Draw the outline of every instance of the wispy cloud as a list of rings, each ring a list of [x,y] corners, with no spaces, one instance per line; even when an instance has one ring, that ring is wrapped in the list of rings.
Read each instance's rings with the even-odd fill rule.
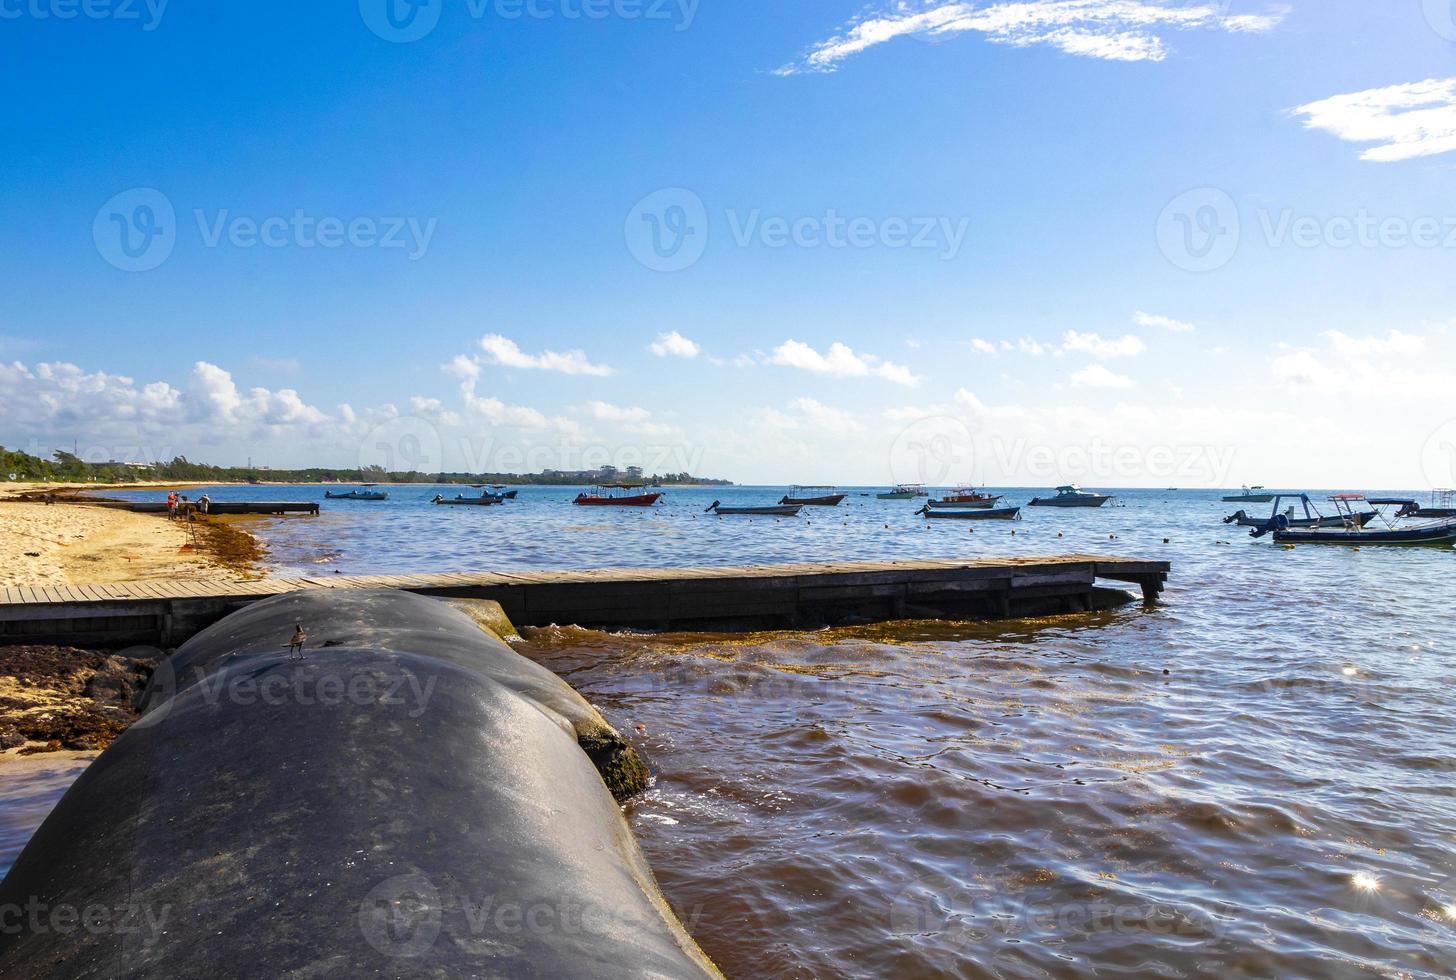
[[[769,363],[837,377],[877,377],[908,386],[917,385],[921,380],[907,367],[887,361],[873,355],[856,353],[853,349],[839,342],[832,343],[826,353],[821,353],[803,342],[791,339],[773,350],[769,358]]]
[[[1071,375],[1070,379],[1075,386],[1109,389],[1125,389],[1133,387],[1134,383],[1132,379],[1124,375],[1117,374],[1100,364],[1093,364]]]
[[[1151,314],[1141,311],[1136,311],[1132,320],[1136,325],[1147,328],[1155,328],[1180,333],[1187,333],[1194,332],[1196,327],[1192,324],[1165,316]]]
[[[1133,335],[1128,335],[1116,340],[1105,339],[1096,333],[1080,333],[1074,330],[1069,330],[1064,335],[1063,352],[1087,353],[1098,359],[1138,356],[1146,350],[1146,345],[1141,339]]]
[[[872,47],[906,36],[937,38],[965,32],[979,33],[992,42],[1024,47],[1043,43],[1074,55],[1117,61],[1164,61],[1168,52],[1159,31],[1201,28],[1231,32],[1258,32],[1272,29],[1285,17],[1282,8],[1261,14],[1227,15],[1225,3],[1162,3],[1155,0],[1026,0],[982,5],[944,0],[896,0],[849,23],[837,34],[812,46],[800,59],[776,71],[780,75],[835,71],[843,61]]]
[[[480,340],[480,346],[493,363],[512,368],[552,371],[570,375],[609,376],[614,373],[611,367],[591,363],[583,351],[573,350],[562,353],[546,351],[538,355],[525,354],[514,341],[499,334],[491,334]]]
[[[1393,162],[1456,151],[1456,77],[1390,86],[1337,96],[1295,107],[1291,114],[1304,117],[1305,128],[1326,131],[1347,142],[1377,143],[1361,152],[1361,159],[1379,162]]]

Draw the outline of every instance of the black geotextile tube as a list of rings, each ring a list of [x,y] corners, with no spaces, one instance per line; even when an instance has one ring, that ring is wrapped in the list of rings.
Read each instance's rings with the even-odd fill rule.
[[[42,825],[0,887],[0,977],[344,977],[385,976],[698,977],[719,975],[668,907],[615,801],[582,744],[620,770],[622,741],[591,707],[557,676],[520,656],[445,602],[393,591],[309,590],[251,605],[191,639],[151,681],[142,718],[89,767]],[[301,660],[287,650],[298,624],[308,634]]]

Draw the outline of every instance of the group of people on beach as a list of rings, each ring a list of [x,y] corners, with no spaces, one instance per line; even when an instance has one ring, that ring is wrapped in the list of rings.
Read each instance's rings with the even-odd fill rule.
[[[189,514],[189,501],[187,496],[170,490],[166,499],[167,512],[170,519],[174,519],[180,514]],[[204,515],[208,514],[210,509],[210,497],[205,493],[191,506]]]

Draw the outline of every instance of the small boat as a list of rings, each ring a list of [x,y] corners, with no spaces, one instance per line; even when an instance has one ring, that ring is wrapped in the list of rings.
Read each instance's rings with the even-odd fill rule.
[[[1309,497],[1305,494],[1276,494],[1273,498],[1273,507],[1270,516],[1266,518],[1251,517],[1242,509],[1224,519],[1223,523],[1263,530],[1264,534],[1274,529],[1276,522],[1284,528],[1344,527],[1353,520],[1363,527],[1377,516],[1376,510],[1355,512],[1348,516],[1344,515],[1322,516],[1313,508]],[[1291,499],[1297,502],[1289,506],[1281,513],[1280,508],[1284,499]],[[1296,513],[1296,504],[1303,504],[1303,517]],[[1373,505],[1378,501],[1368,501]]]
[[[1283,526],[1285,515],[1276,515],[1272,529],[1273,541],[1283,544],[1408,545],[1446,545],[1456,541],[1456,519],[1431,520],[1400,526],[1382,515],[1382,525],[1373,527],[1359,523],[1357,507],[1363,504],[1374,504],[1359,494],[1340,494],[1330,498],[1345,523],[1342,527],[1317,527],[1297,529]],[[1262,537],[1268,530],[1256,529],[1250,533],[1255,537]]]
[[[994,495],[982,493],[972,490],[961,489],[953,492],[938,500],[930,500],[926,506],[933,508],[991,508],[1002,499],[1002,495]]]
[[[892,491],[876,493],[877,498],[883,500],[908,500],[923,496],[928,496],[928,492],[920,485],[901,484],[896,486]]]
[[[720,516],[760,516],[793,517],[798,515],[803,505],[782,505],[735,507],[723,507],[719,501],[716,501],[706,509],[704,513],[713,513]]]
[[[954,494],[947,494],[940,499],[934,499],[926,502],[926,507],[939,508],[945,509],[954,507],[967,508],[980,508],[980,510],[990,510],[1003,495],[997,494],[978,494],[968,491],[955,491]]]
[[[342,500],[369,501],[382,501],[387,500],[389,496],[387,492],[374,490],[375,484],[365,484],[361,489],[343,493],[336,494],[331,491],[326,491],[325,499]]]
[[[432,503],[445,506],[497,506],[503,503],[502,497],[485,492],[481,497],[467,497],[460,495],[453,499],[447,499],[441,494],[437,494]]]
[[[1113,498],[1112,496],[1084,490],[1075,484],[1057,487],[1057,496],[1048,498],[1033,498],[1027,506],[1073,508],[1092,508],[1101,507]]]
[[[1456,492],[1444,488],[1432,491],[1430,504],[1424,505],[1411,498],[1370,498],[1368,502],[1375,506],[1397,505],[1400,509],[1396,516],[1400,518],[1412,517],[1437,519],[1456,518]]]
[[[927,505],[916,513],[928,519],[989,520],[1012,520],[1019,518],[1021,507],[1014,507],[984,509],[967,507],[934,509]]]
[[[506,485],[495,484],[493,485],[476,485],[476,489],[489,489],[493,494],[501,500],[513,500],[517,498],[519,491],[514,489],[508,490]]]
[[[837,507],[849,494],[837,492],[834,488],[825,486],[794,486],[790,493],[781,499],[780,504],[788,506],[804,506]]]
[[[1222,496],[1222,502],[1245,503],[1268,503],[1274,500],[1275,494],[1270,493],[1262,486],[1244,486],[1239,494]]]
[[[572,502],[578,506],[651,507],[664,495],[658,492],[640,492],[644,486],[640,484],[605,484],[594,487],[589,491],[579,494]],[[625,491],[620,495],[612,495],[613,490]]]

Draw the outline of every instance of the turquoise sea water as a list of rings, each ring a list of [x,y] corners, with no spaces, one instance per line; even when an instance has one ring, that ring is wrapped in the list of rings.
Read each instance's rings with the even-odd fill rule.
[[[433,508],[434,487],[393,487],[387,503],[325,502],[322,516],[258,522],[279,571],[365,573],[768,563],[784,561],[1100,553],[1171,560],[1174,572],[1163,605],[1102,614],[996,624],[905,623],[844,630],[742,636],[605,634],[566,627],[533,631],[519,649],[561,673],[637,741],[655,767],[655,787],[628,814],[667,894],[709,953],[733,976],[1075,976],[1091,972],[1145,975],[1450,975],[1456,962],[1456,650],[1456,550],[1274,546],[1220,520],[1235,509],[1213,492],[1127,491],[1101,511],[1027,510],[1019,523],[928,522],[912,515],[920,503],[853,496],[841,507],[786,520],[704,516],[709,502],[776,503],[785,488],[674,488],[652,511],[572,508],[576,489],[529,487],[502,508]],[[322,499],[322,487],[213,489],[212,499]],[[1025,503],[1033,491],[1009,490],[1009,503]]]

